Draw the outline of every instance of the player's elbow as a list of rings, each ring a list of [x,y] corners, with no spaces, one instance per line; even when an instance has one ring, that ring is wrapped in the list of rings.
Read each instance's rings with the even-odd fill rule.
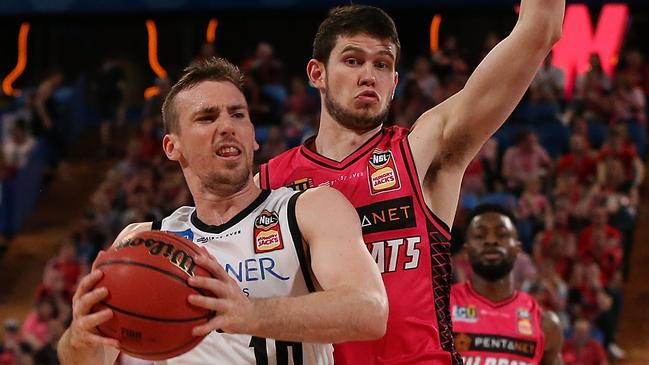
[[[375,295],[368,299],[367,307],[361,310],[370,315],[365,316],[364,323],[359,328],[361,333],[358,333],[363,340],[373,340],[381,338],[385,335],[387,326],[388,312],[388,300],[384,292],[382,295]]]

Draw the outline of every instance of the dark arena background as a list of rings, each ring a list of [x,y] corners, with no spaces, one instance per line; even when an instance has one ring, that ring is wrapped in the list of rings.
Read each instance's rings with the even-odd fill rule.
[[[86,273],[99,250],[108,247],[125,224],[162,217],[180,205],[191,203],[180,170],[164,157],[161,147],[162,130],[160,107],[166,91],[185,67],[212,55],[227,57],[247,73],[246,92],[260,149],[254,161],[257,165],[301,142],[318,128],[319,94],[308,85],[305,70],[317,26],[329,8],[345,2],[322,0],[110,0],[1,0],[0,5],[0,188],[0,322],[0,364],[57,364],[55,357],[42,355],[52,347],[69,321],[71,295],[78,279]],[[588,1],[568,3],[562,40],[555,46],[550,67],[564,79],[558,83],[551,77],[538,77],[508,121],[485,146],[466,172],[453,235],[455,281],[464,280],[468,266],[462,247],[465,216],[470,209],[483,202],[501,203],[516,211],[524,252],[517,262],[516,277],[518,288],[533,293],[544,307],[559,313],[567,339],[574,337],[573,319],[578,316],[590,319],[590,335],[606,352],[611,364],[649,364],[649,216],[646,178],[649,75],[649,0],[620,2]],[[400,81],[388,122],[409,127],[420,114],[460,90],[477,64],[516,24],[517,7],[514,1],[494,0],[366,1],[360,3],[381,6],[395,19],[403,49],[399,67]],[[531,135],[542,158],[534,182],[521,185],[513,168],[520,157],[520,147],[529,140]],[[42,307],[49,305],[57,315],[51,321],[42,321]],[[16,352],[4,345],[17,336],[22,344]],[[597,241],[606,248],[599,255],[588,252]],[[564,353],[565,363],[572,364],[569,351]],[[577,155],[586,157],[577,164]]]

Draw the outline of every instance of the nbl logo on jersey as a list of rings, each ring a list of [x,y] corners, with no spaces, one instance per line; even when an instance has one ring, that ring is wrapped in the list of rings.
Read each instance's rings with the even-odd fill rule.
[[[391,151],[385,151],[375,150],[371,156],[368,166],[368,175],[370,191],[372,195],[400,189],[400,181],[394,159]]]
[[[452,320],[455,321],[461,322],[474,323],[478,322],[478,311],[476,306],[471,304],[467,306],[462,306],[454,305],[452,309]]]
[[[261,214],[255,219],[254,238],[255,242],[255,254],[264,253],[273,251],[283,249],[283,245],[279,223],[279,218],[276,212],[270,212],[264,209]]]

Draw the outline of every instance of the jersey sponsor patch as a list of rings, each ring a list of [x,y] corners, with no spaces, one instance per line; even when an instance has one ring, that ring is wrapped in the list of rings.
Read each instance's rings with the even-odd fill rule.
[[[509,354],[530,358],[534,358],[537,344],[535,341],[524,340],[517,338],[488,334],[466,333],[455,333],[453,337],[462,339],[462,343],[460,343],[465,352],[468,351]],[[457,347],[457,339],[456,344]]]
[[[455,321],[461,322],[474,323],[478,322],[478,311],[476,305],[470,304],[466,306],[462,306],[454,305],[452,309],[452,320]]]
[[[186,229],[188,230],[180,231],[169,231],[167,232],[172,233],[184,238],[190,241],[193,241],[194,235],[193,231],[190,229]]]
[[[314,186],[313,180],[310,178],[303,178],[295,180],[292,184],[290,184],[286,186],[296,191],[304,191]]]
[[[412,196],[407,196],[402,198],[387,200],[356,208],[361,222],[363,234],[368,234],[372,233],[416,227],[415,213]]]
[[[278,214],[264,209],[260,215],[255,220],[254,242],[255,246],[255,254],[264,253],[282,249],[284,248],[280,229]]]
[[[531,318],[530,314],[528,310],[524,308],[517,308],[517,315],[518,319],[517,324],[517,328],[519,333],[525,335],[533,335],[533,327],[531,322]]]
[[[368,166],[368,176],[370,191],[372,195],[400,189],[400,180],[396,166],[391,151],[387,151],[375,150],[370,158]]]

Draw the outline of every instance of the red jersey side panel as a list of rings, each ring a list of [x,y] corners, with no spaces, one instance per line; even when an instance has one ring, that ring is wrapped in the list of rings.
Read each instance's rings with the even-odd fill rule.
[[[541,328],[542,310],[533,298],[524,292],[516,292],[512,298],[498,303],[491,302],[474,291],[469,283],[453,285],[451,292],[451,309],[456,350],[461,353],[465,365],[535,365],[540,363],[544,350],[545,338]]]
[[[459,354],[454,352],[449,307],[450,279],[450,234],[448,229],[425,205],[407,141],[408,129],[392,127],[381,131],[344,160],[339,162],[328,159],[310,150],[304,145],[288,151],[261,166],[260,183],[263,188],[292,187],[299,190],[322,185],[328,185],[342,192],[356,208],[360,218],[365,242],[380,269],[388,295],[390,308],[386,335],[381,340],[348,343],[335,345],[334,356],[337,365],[380,364],[398,365],[439,364],[460,364]]]

